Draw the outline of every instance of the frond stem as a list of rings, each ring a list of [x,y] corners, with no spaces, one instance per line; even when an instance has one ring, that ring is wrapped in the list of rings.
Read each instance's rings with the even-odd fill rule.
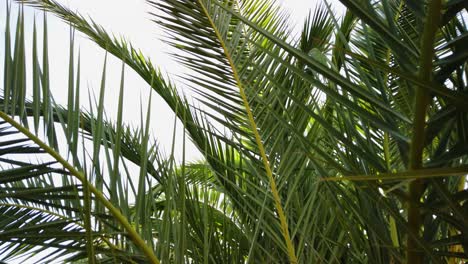
[[[398,180],[417,180],[433,178],[444,177],[458,177],[465,176],[468,170],[468,166],[459,166],[461,167],[445,168],[432,168],[426,169],[424,168],[393,173],[384,173],[372,175],[355,175],[331,177],[324,177],[319,180],[321,181],[375,181],[377,180],[382,181],[389,180],[393,181]]]
[[[284,237],[287,248],[289,260],[291,264],[297,264],[297,259],[294,247],[292,243],[288,229],[287,219],[284,213],[276,183],[271,169],[269,160],[266,154],[266,152],[259,133],[258,128],[254,119],[253,114],[246,95],[245,91],[233,60],[221,35],[217,27],[202,2],[198,0],[198,2],[212,27],[229,63],[238,87],[241,98],[247,114],[249,123],[254,134],[256,143],[258,147],[269,182],[275,205],[280,222],[282,233]]]
[[[437,30],[439,26],[442,4],[442,0],[432,0],[429,4],[421,44],[421,51],[419,72],[418,77],[422,83],[430,84],[432,79],[432,74],[434,50],[434,43]],[[429,90],[421,86],[416,88],[416,96],[414,108],[415,115],[413,125],[413,131],[411,143],[409,162],[409,170],[415,170],[423,168],[423,153],[425,137],[426,114],[430,101],[430,97]],[[413,235],[407,235],[407,258],[406,260],[408,264],[420,264],[424,259],[417,240],[412,237],[419,237],[422,222],[422,218],[418,204],[424,191],[424,183],[422,179],[417,179],[409,184],[409,196],[410,198],[408,212],[408,220],[409,230]]]
[[[145,255],[149,258],[150,263],[156,264],[160,263],[152,250],[135,230],[118,208],[114,207],[96,187],[89,183],[87,183],[89,191],[94,194],[95,198],[105,206],[109,211],[124,228],[128,233],[128,235],[138,248],[140,248]],[[34,142],[57,161],[75,177],[84,184],[86,183],[86,178],[83,173],[79,171],[64,159],[61,155],[24,127],[4,112],[0,110],[0,118],[1,118],[17,129],[24,135]]]

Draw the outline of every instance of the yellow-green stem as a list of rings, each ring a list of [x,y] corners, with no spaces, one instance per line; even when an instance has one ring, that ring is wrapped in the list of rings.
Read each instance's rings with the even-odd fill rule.
[[[280,222],[282,233],[287,247],[288,255],[291,264],[297,264],[297,259],[294,247],[292,243],[288,229],[287,219],[284,213],[279,194],[277,189],[276,182],[273,176],[269,161],[266,155],[266,152],[264,147],[255,121],[242,83],[234,63],[220,33],[202,2],[200,0],[199,3],[209,21],[213,28],[232,70],[234,79],[235,79],[246,111],[249,123],[254,134],[255,140],[261,156],[269,182],[275,205]]]
[[[401,172],[393,173],[383,173],[375,175],[368,175],[364,174],[360,175],[354,175],[334,177],[326,177],[319,180],[322,181],[373,181],[377,180],[381,181],[396,180],[406,180],[425,179],[443,177],[455,177],[464,176],[468,170],[468,166],[459,166],[461,167],[447,168],[430,168],[414,170],[410,170]]]
[[[432,0],[429,4],[422,38],[420,62],[418,77],[420,81],[426,84],[430,84],[432,80],[432,64],[434,53],[434,42],[440,19],[442,4],[441,0]],[[414,237],[419,238],[422,220],[421,213],[419,207],[420,200],[424,190],[424,183],[422,179],[416,179],[410,183],[409,190],[409,203],[408,214],[409,234],[407,238],[407,264],[421,264],[423,260],[422,250]],[[423,168],[423,153],[425,137],[426,114],[430,99],[429,91],[425,87],[421,86],[416,88],[416,95],[414,109],[415,115],[413,125],[413,130],[409,161],[409,170],[417,170]]]
[[[145,242],[135,230],[125,217],[125,216],[121,214],[120,210],[113,206],[98,189],[91,184],[87,182],[88,189],[95,196],[96,200],[102,203],[123,227],[127,232],[129,237],[135,244],[146,256],[150,262],[150,263],[159,264],[159,261],[152,250]],[[40,139],[4,112],[0,110],[0,117],[14,127],[44,150],[47,153],[51,156],[67,170],[71,175],[75,177],[84,184],[86,183],[86,179],[83,173],[79,171],[67,161],[58,153],[54,149],[50,147]]]

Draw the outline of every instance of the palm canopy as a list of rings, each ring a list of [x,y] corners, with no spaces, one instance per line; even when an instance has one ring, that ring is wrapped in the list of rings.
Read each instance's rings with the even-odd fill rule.
[[[82,110],[80,101],[80,63],[74,59],[73,33],[70,38],[70,57],[67,107],[56,105],[50,92],[47,35],[44,30],[42,53],[37,49],[38,35],[33,31],[32,78],[32,97],[27,96],[25,37],[23,14],[18,15],[15,33],[10,32],[11,17],[6,18],[4,73],[0,115],[1,157],[1,257],[5,260],[49,248],[41,261],[46,262],[62,253],[65,261],[156,263],[163,262],[192,263],[313,263],[317,262],[346,263],[455,263],[467,258],[468,239],[466,175],[468,155],[466,5],[463,1],[341,1],[348,9],[342,18],[335,17],[328,3],[318,6],[305,21],[299,39],[291,38],[291,29],[286,16],[273,1],[148,0],[153,10],[154,20],[166,30],[168,41],[177,49],[174,58],[193,71],[182,78],[195,92],[196,103],[190,103],[154,65],[127,41],[109,35],[101,26],[52,0],[23,0],[27,4],[57,15],[140,75],[169,106],[184,126],[184,131],[202,154],[203,160],[197,163],[176,162],[173,155],[163,156],[149,133],[150,111],[137,129],[126,127],[122,120],[124,78],[122,69],[118,116],[116,121],[106,121],[103,107],[106,73],[104,65],[101,91],[93,108],[88,112]],[[34,161],[21,161],[16,153],[36,155]]]

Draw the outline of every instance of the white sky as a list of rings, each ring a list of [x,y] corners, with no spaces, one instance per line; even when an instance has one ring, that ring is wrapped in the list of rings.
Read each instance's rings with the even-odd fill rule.
[[[171,76],[183,74],[184,69],[176,64],[167,53],[170,47],[161,41],[162,34],[160,30],[151,19],[149,12],[152,8],[143,0],[59,0],[59,1],[84,15],[88,15],[105,28],[116,35],[122,35],[126,38],[136,47],[142,50],[143,54],[150,57],[154,65]],[[69,44],[69,26],[50,14],[48,18],[49,32],[49,44],[52,92],[57,102],[66,106],[68,70]],[[90,88],[98,97],[104,55],[104,51],[98,47],[81,34],[76,34],[75,49],[81,51],[81,83],[82,91],[80,99],[84,107],[88,109],[88,94],[85,88]],[[124,122],[136,125],[140,124],[140,114],[139,103],[141,99],[146,106],[149,90],[148,86],[140,77],[128,68],[126,74],[124,112]],[[154,92],[152,105],[151,122],[152,133],[157,139],[165,153],[169,153],[172,139],[174,114]],[[108,62],[106,94],[106,107],[108,116],[115,120],[117,105],[117,97],[120,78],[121,62],[110,55]],[[291,15],[292,22],[297,25],[297,31],[302,27],[303,21],[310,9],[323,1],[320,0],[278,0]],[[2,0],[0,7],[0,72],[3,72],[3,60],[5,20],[5,5]],[[26,7],[25,22],[27,32],[32,32],[32,20],[35,15],[39,26],[39,34],[41,34],[42,12]],[[193,160],[199,157],[194,149],[187,151],[187,160]],[[343,9],[338,3],[331,1],[337,12],[342,13]],[[179,122],[176,139],[181,142],[181,127]],[[26,45],[32,45],[32,34],[27,34]],[[15,4],[12,9],[14,17],[17,12],[17,5]],[[178,161],[182,157],[177,155]],[[31,46],[28,49],[31,54]],[[146,112],[146,107],[142,110]]]

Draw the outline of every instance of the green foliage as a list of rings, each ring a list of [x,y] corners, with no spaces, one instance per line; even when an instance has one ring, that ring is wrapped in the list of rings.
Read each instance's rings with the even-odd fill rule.
[[[168,40],[177,51],[173,58],[193,71],[183,77],[195,93],[195,104],[178,93],[174,83],[162,74],[151,61],[124,39],[113,37],[93,21],[52,0],[22,0],[24,4],[52,13],[71,25],[67,108],[54,103],[50,82],[46,13],[44,17],[44,35],[38,38],[35,24],[32,34],[32,56],[27,58],[23,11],[19,13],[13,34],[9,0],[7,5],[2,92],[0,96],[0,260],[7,262],[18,256],[31,256],[43,251],[39,262],[47,263],[60,255],[63,262],[171,263],[461,263],[468,258],[468,220],[466,178],[468,173],[467,8],[463,1],[341,1],[348,9],[342,19],[335,16],[327,2],[317,7],[304,22],[301,34],[295,40],[287,17],[273,1],[167,0],[147,1],[154,11],[154,21],[166,30]],[[130,128],[123,123],[124,70],[127,65],[151,86],[150,96],[161,96],[184,126],[183,151],[185,156],[185,133],[204,157],[198,163],[176,162],[173,147],[170,155],[163,155],[150,135],[150,105],[138,128]],[[108,53],[123,60],[117,121],[106,120],[104,103],[107,74],[105,60],[97,104],[89,111],[83,110],[80,100],[80,59],[75,57],[74,30],[82,32]],[[37,48],[41,39],[43,50]]]

